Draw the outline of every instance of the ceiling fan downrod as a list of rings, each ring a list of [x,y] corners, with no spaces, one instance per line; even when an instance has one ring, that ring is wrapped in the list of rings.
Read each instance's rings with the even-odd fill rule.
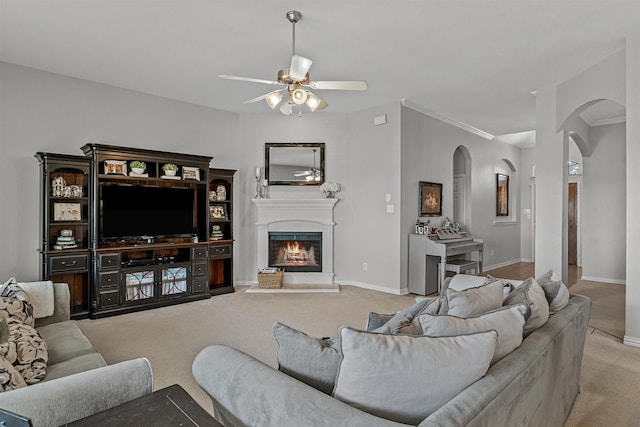
[[[295,25],[302,17],[301,13],[298,11],[293,10],[286,13],[286,16],[288,20],[292,23],[292,56],[295,55]]]

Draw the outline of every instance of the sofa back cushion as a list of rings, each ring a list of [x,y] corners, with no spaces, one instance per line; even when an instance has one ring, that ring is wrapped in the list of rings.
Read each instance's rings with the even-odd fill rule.
[[[570,297],[570,293],[566,285],[562,281],[560,277],[555,274],[553,270],[549,270],[544,274],[536,279],[536,280],[544,290],[545,296],[549,305],[549,311],[550,315],[556,313],[567,305]]]
[[[493,364],[514,350],[521,344],[523,337],[523,327],[525,323],[524,315],[527,308],[523,304],[501,308],[475,317],[465,318],[459,318],[454,316],[425,314],[418,316],[424,334],[432,337],[451,336],[494,330],[498,333],[496,350],[491,362]]]
[[[380,326],[371,330],[369,326],[372,323],[378,323],[371,318],[375,318],[375,313],[370,313],[367,331],[379,333],[396,334],[421,335],[422,331],[418,320],[418,316],[423,313],[429,313],[433,314],[438,313],[441,303],[441,298],[434,298],[432,299],[423,299],[404,309],[396,313],[384,323]]]
[[[331,394],[333,389],[342,355],[340,342],[340,338],[314,338],[276,321],[273,325],[274,336],[277,343],[277,352],[278,370],[327,394]]]
[[[459,317],[469,317],[478,315],[499,308],[503,305],[503,282],[500,280],[495,280],[491,282],[475,288],[470,288],[460,291],[450,288],[446,289],[440,314],[446,314]]]
[[[513,291],[505,298],[504,305],[511,305],[522,304],[528,307],[525,317],[524,335],[526,336],[533,331],[546,323],[549,317],[549,305],[546,299],[544,291],[535,279],[531,277],[515,287]]]
[[[425,336],[392,335],[364,332],[343,326],[340,331],[343,355],[333,395],[344,402],[377,416],[398,422],[416,425],[468,386],[486,374],[495,351],[497,336],[495,331],[451,337],[434,338]]]

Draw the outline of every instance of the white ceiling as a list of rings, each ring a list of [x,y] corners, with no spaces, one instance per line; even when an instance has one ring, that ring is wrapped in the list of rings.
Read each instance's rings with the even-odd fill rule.
[[[310,72],[312,80],[367,80],[370,88],[364,92],[318,91],[330,106],[318,114],[352,112],[404,99],[415,105],[494,135],[509,134],[532,130],[535,126],[535,98],[530,92],[565,80],[625,47],[625,35],[640,22],[640,1],[472,0],[301,0],[291,1],[269,0],[0,0],[0,60],[12,63],[233,112],[271,112],[263,102],[243,106],[242,102],[273,90],[271,85],[221,80],[216,75],[227,74],[274,80],[279,69],[289,65],[291,52],[291,25],[284,16],[288,10],[298,9],[304,17],[296,26],[296,53],[315,60]]]

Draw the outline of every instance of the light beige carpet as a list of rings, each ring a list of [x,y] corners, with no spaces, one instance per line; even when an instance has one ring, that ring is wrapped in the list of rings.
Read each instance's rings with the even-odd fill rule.
[[[191,364],[198,351],[210,344],[225,344],[245,352],[272,366],[276,367],[275,344],[271,328],[273,322],[279,321],[313,336],[335,336],[342,325],[364,328],[368,312],[390,313],[406,307],[414,302],[414,295],[398,296],[342,285],[340,293],[286,294],[254,294],[243,292],[247,287],[239,287],[236,293],[217,296],[210,299],[97,320],[80,320],[80,327],[109,364],[128,359],[143,356],[150,360],[154,374],[154,388],[159,389],[178,382],[208,411],[212,411],[210,400],[198,387],[191,375]],[[624,330],[624,286],[580,282],[571,288],[571,292],[584,294],[593,297],[592,324],[602,329],[590,328],[586,342],[580,393],[566,426],[640,426],[640,410],[632,398],[640,385],[640,349],[624,346],[619,338]]]

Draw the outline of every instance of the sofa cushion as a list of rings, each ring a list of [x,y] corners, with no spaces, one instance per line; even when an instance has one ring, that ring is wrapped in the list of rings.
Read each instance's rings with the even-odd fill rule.
[[[383,418],[413,425],[417,424],[469,385],[485,375],[495,351],[497,336],[495,331],[452,337],[435,338],[424,336],[392,335],[358,331],[347,326],[340,329],[343,355],[334,391],[334,397],[362,410]]]
[[[441,304],[441,298],[434,298],[432,299],[426,299],[419,301],[412,305],[396,313],[386,322],[381,326],[370,331],[380,333],[397,334],[422,335],[422,330],[418,320],[418,316],[423,313],[428,313],[433,314],[438,312]]]
[[[525,316],[524,336],[526,336],[533,331],[546,323],[549,317],[549,306],[543,289],[534,278],[530,277],[515,288],[507,297],[504,301],[504,305],[512,305],[523,304],[529,307]]]
[[[102,356],[98,353],[89,353],[72,358],[59,363],[49,365],[47,369],[47,374],[43,381],[44,382],[60,378],[98,368],[103,367],[107,365]]]
[[[562,282],[561,278],[556,275],[553,270],[549,270],[544,274],[536,279],[536,280],[544,290],[545,296],[549,305],[549,311],[550,315],[555,313],[565,307],[569,301],[570,293],[566,285]]]
[[[29,295],[31,305],[33,306],[33,315],[35,319],[38,319],[54,315],[55,305],[53,281],[39,281],[37,282],[21,282],[17,284]]]
[[[18,389],[20,388],[28,386],[23,378],[13,365],[3,357],[0,356],[0,392]]]
[[[514,350],[521,344],[523,337],[523,327],[525,323],[524,315],[527,309],[525,305],[515,305],[501,308],[475,317],[465,318],[459,318],[454,316],[444,315],[420,314],[419,321],[424,334],[432,337],[451,336],[495,330],[498,334],[496,350],[491,362],[493,364]]]
[[[327,394],[331,394],[333,389],[339,365],[342,357],[340,338],[314,338],[276,321],[273,325],[274,336],[277,343],[277,352],[278,370]]]
[[[94,347],[78,326],[75,320],[61,322],[55,323],[40,327],[38,331],[48,346],[49,364],[53,365],[73,358],[81,355],[95,352]]]
[[[0,313],[11,322],[12,321],[16,321],[21,322],[33,327],[34,323],[33,308],[30,302],[29,296],[15,281],[13,278],[5,284],[0,296]]]
[[[503,305],[503,282],[500,280],[496,280],[475,288],[470,288],[460,291],[449,288],[445,289],[445,294],[440,314],[446,314],[459,317],[466,317],[475,316],[498,308]]]
[[[45,342],[34,328],[26,324],[18,322],[9,322],[9,334],[7,342],[0,344],[0,356],[4,358],[15,367],[27,384],[34,384],[43,379],[46,374],[48,360],[47,347]]]

